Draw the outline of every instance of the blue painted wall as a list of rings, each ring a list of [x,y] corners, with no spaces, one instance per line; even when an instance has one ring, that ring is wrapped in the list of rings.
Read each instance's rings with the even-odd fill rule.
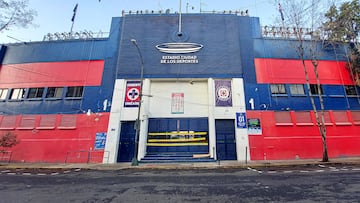
[[[144,69],[145,77],[152,78],[201,78],[242,77],[242,67],[241,54],[246,55],[246,48],[241,47],[251,47],[252,43],[250,39],[253,28],[250,23],[259,19],[245,16],[214,14],[184,14],[182,17],[182,30],[185,37],[180,38],[176,35],[178,31],[178,20],[179,16],[176,14],[169,15],[126,15],[123,19],[123,27],[124,31],[121,36],[120,53],[118,64],[117,78],[139,78],[141,63],[135,46],[131,43],[130,39],[136,39],[144,60]],[[181,55],[194,55],[198,57],[199,64],[160,64],[161,56],[169,56],[177,54],[165,54],[157,50],[155,46],[164,43],[180,41],[202,44],[204,46],[199,52]],[[242,36],[246,39],[242,41]]]

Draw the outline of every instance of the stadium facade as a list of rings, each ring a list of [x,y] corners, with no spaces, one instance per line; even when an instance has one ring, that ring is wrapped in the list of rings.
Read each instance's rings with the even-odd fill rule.
[[[307,89],[303,65],[296,50],[298,41],[289,37],[280,37],[270,28],[262,28],[257,17],[244,16],[237,13],[217,14],[181,14],[169,14],[139,13],[113,17],[109,35],[105,38],[69,39],[1,45],[0,54],[0,133],[12,132],[17,135],[20,143],[3,153],[2,160],[17,162],[50,162],[105,163],[130,162],[134,157],[143,162],[178,161],[253,160],[273,160],[322,158],[322,141],[310,100],[309,91],[314,95],[316,107],[320,109],[318,94],[323,94],[329,158],[360,155],[360,118],[359,89],[355,85],[348,69],[347,47],[342,45],[333,46],[322,41],[317,42],[319,75],[321,86],[321,93],[316,88],[316,78],[312,69],[311,56],[305,55],[310,79],[310,90]],[[310,46],[310,40],[303,43]]]

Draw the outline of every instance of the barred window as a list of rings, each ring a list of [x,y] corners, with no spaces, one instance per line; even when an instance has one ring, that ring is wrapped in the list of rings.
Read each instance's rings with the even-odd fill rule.
[[[47,91],[46,98],[61,98],[63,94],[63,89],[65,88],[61,87],[49,87]]]
[[[42,98],[44,90],[44,88],[30,88],[29,90],[29,94],[28,94],[27,98]]]
[[[319,92],[317,84],[310,84],[310,90],[312,94],[317,94],[317,95],[319,94],[323,94],[323,89],[321,84],[320,87],[320,92]]]
[[[270,85],[271,93],[274,94],[286,94],[286,91],[285,84],[272,84]]]
[[[9,89],[0,89],[0,100],[5,100],[7,98],[8,90]]]
[[[346,95],[355,96],[357,95],[356,87],[352,85],[349,85],[345,86],[345,91]]]
[[[16,100],[23,99],[25,95],[25,89],[23,88],[20,88],[16,89],[12,89],[10,93],[10,99],[12,100]]]
[[[291,84],[290,87],[290,93],[293,95],[305,95],[304,85],[302,84]]]
[[[66,97],[82,97],[83,93],[83,87],[81,86],[78,86],[74,87],[68,87],[66,94]]]

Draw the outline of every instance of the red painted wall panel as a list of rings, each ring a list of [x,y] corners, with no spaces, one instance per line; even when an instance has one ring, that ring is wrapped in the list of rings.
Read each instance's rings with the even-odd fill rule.
[[[318,129],[314,122],[313,125],[297,125],[293,115],[297,112],[291,112],[293,122],[286,125],[276,125],[273,111],[247,111],[247,118],[259,118],[261,123],[262,131],[262,135],[249,135],[250,155],[252,160],[280,160],[303,159],[321,159],[322,155],[322,140]],[[352,121],[351,114],[348,110],[347,113],[350,124],[342,125],[336,124],[333,119],[331,124],[327,125],[327,138],[329,158],[359,156],[360,154],[360,125],[355,125]],[[314,113],[312,111],[310,116],[314,117]],[[331,110],[329,115],[332,115]]]
[[[302,63],[300,60],[281,59],[259,58],[255,58],[255,64],[257,79],[257,83],[268,83],[272,84],[276,83],[289,84],[306,84],[305,75]],[[346,62],[332,61],[320,61],[318,67],[319,76],[321,84],[348,85],[352,85],[353,83],[350,73],[346,66]],[[313,69],[313,67],[310,60],[306,60],[306,64],[309,75],[310,83],[316,84],[316,78]]]
[[[104,66],[104,60],[95,60],[93,61],[83,61],[61,62],[25,63],[27,64],[16,64],[0,65],[0,88],[11,88],[34,87],[78,86],[99,86],[101,83]]]
[[[45,129],[22,130],[16,129],[11,131],[17,134],[19,140],[20,140],[19,144],[9,150],[12,151],[11,162],[45,162],[62,163],[66,162],[79,163],[85,163],[90,162],[97,163],[101,163],[103,159],[104,150],[94,150],[96,135],[98,133],[107,132],[109,117],[109,113],[101,113],[99,114],[93,114],[89,116],[85,114],[78,114],[77,117],[76,129],[61,129],[57,128],[44,130]],[[56,126],[59,126],[61,114],[57,116]],[[0,130],[0,134],[6,131],[4,130]],[[17,119],[19,122],[20,118]]]

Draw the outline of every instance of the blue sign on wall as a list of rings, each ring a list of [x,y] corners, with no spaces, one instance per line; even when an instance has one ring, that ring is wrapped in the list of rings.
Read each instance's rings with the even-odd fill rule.
[[[236,113],[236,122],[237,128],[246,128],[246,124],[247,120],[246,117],[246,113]]]
[[[100,150],[105,148],[106,138],[106,134],[108,133],[96,133],[95,145],[94,149],[95,147],[95,150]]]

